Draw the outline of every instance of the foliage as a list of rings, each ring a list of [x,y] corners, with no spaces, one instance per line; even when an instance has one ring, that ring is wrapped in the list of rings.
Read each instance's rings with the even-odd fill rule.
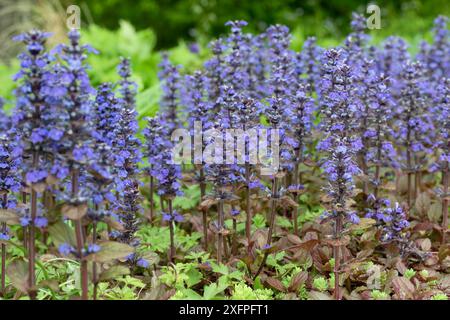
[[[119,19],[125,19],[129,21],[139,29],[150,28],[156,31],[158,39],[158,48],[167,48],[176,45],[179,39],[187,39],[194,42],[193,36],[205,35],[209,38],[219,36],[226,31],[224,24],[229,20],[236,19],[248,21],[255,32],[262,32],[268,25],[279,23],[288,25],[299,37],[299,44],[308,36],[315,35],[323,46],[333,44],[328,41],[341,41],[349,31],[350,11],[365,11],[365,4],[355,0],[339,1],[320,1],[300,2],[288,0],[275,2],[267,0],[260,1],[257,6],[250,2],[237,3],[231,0],[219,1],[204,1],[200,2],[189,0],[153,1],[144,0],[136,1],[131,6],[127,1],[109,0],[98,3],[88,3],[88,13],[98,25],[113,29],[118,27]],[[377,1],[383,13],[383,29],[378,39],[394,33],[417,39],[420,34],[431,27],[433,17],[439,14],[448,15],[448,9],[443,0],[431,1]],[[87,3],[83,0],[77,0],[77,4]],[[407,21],[414,21],[414,23],[404,23]]]

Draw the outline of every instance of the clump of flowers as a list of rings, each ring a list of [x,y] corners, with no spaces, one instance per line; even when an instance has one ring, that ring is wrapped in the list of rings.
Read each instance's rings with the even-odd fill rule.
[[[38,183],[42,183],[47,177],[50,170],[50,164],[46,159],[45,155],[54,153],[54,142],[61,140],[61,131],[55,130],[54,121],[55,113],[49,108],[46,102],[46,93],[50,91],[47,79],[50,75],[49,66],[51,58],[45,51],[44,44],[49,35],[36,29],[13,38],[17,41],[23,42],[26,46],[26,51],[20,54],[21,69],[14,79],[20,83],[16,92],[17,102],[12,122],[14,127],[20,135],[20,146],[24,155],[23,169],[26,184],[31,187],[30,223],[27,229],[29,254],[28,261],[30,267],[28,283],[31,288],[35,285],[35,220],[38,214],[38,193],[35,187]]]
[[[421,84],[424,82],[422,65],[416,63],[407,63],[401,75],[402,86],[401,95],[398,99],[399,107],[395,116],[395,126],[396,124],[395,136],[396,140],[401,148],[399,152],[402,168],[407,175],[408,179],[407,201],[410,208],[419,191],[420,179],[418,173],[425,164],[424,153],[430,153],[433,139],[434,126],[430,115],[426,109],[426,100],[421,89]],[[412,179],[415,175],[415,184],[414,195],[412,188]]]
[[[345,220],[349,220],[353,223],[358,223],[359,219],[355,212],[350,208],[348,202],[353,194],[354,186],[354,176],[359,174],[360,170],[355,161],[355,155],[361,147],[361,141],[356,135],[356,121],[355,113],[358,107],[352,85],[353,77],[351,68],[341,60],[341,52],[332,49],[325,52],[323,70],[320,85],[320,109],[323,116],[321,126],[325,134],[324,139],[319,142],[318,149],[326,153],[326,157],[321,166],[327,176],[328,184],[325,189],[330,199],[330,210],[328,214],[335,220],[334,237],[339,243]],[[339,285],[340,248],[338,244],[334,244],[333,251],[333,256],[335,260],[335,298],[340,300]]]
[[[160,64],[160,69],[158,76],[162,84],[161,84],[163,92],[160,102],[160,111],[164,118],[166,119],[169,131],[171,131],[180,126],[180,120],[178,115],[179,111],[180,89],[181,83],[180,85],[181,80],[179,72],[179,68],[171,63],[167,54],[165,52],[162,56],[162,60]]]
[[[14,294],[6,285],[6,273],[12,285],[33,299],[53,292],[36,281],[36,250],[43,263],[52,254],[68,256],[78,261],[81,299],[98,298],[103,284],[114,283],[118,275],[133,274],[122,280],[145,284],[151,265],[155,267],[150,296],[168,298],[173,289],[157,286],[161,262],[171,265],[174,271],[162,276],[175,278],[166,285],[184,289],[176,297],[195,296],[200,289],[205,298],[216,292],[229,294],[224,276],[216,277],[217,273],[263,282],[279,292],[274,298],[295,297],[306,298],[309,289],[319,290],[310,294],[370,298],[371,291],[354,287],[374,264],[372,250],[376,250],[378,264],[400,258],[408,271],[392,279],[394,298],[402,297],[403,281],[414,281],[421,289],[414,296],[432,297],[426,288],[432,286],[427,271],[416,272],[423,264],[438,273],[446,264],[438,239],[445,245],[448,228],[449,135],[449,41],[446,16],[436,18],[432,44],[422,43],[418,54],[409,54],[407,42],[398,37],[389,37],[382,46],[370,45],[364,16],[353,14],[352,30],[341,47],[320,49],[315,38],[307,38],[301,51],[292,50],[289,28],[274,24],[258,35],[244,33],[245,21],[229,21],[230,34],[209,43],[210,57],[198,71],[173,65],[163,53],[159,76],[162,88],[159,112],[147,119],[141,132],[137,101],[140,93],[131,73],[131,60],[122,57],[116,71],[121,79],[116,83],[101,83],[94,88],[89,78],[88,54],[96,51],[81,42],[79,30],[68,32],[68,42],[47,53],[44,47],[49,34],[34,29],[15,38],[25,44],[16,78],[15,107],[10,116],[3,109],[4,100],[0,98],[0,201],[1,295]],[[171,240],[167,259],[159,260],[157,255],[166,245],[167,232]],[[372,298],[391,298],[389,289],[382,295],[373,289]],[[16,253],[22,242],[26,258],[7,256]],[[197,231],[203,231],[203,250],[199,250]],[[27,284],[16,276],[27,268]],[[358,289],[349,293],[340,289],[343,281],[349,282],[345,289]],[[269,132],[268,141],[261,141],[262,130]],[[189,50],[198,55],[200,47],[194,44]],[[181,133],[183,145],[172,140]],[[194,152],[186,158],[186,149],[194,146]],[[363,263],[364,274],[354,265]],[[382,281],[391,267],[387,262]],[[318,273],[311,282],[308,272]],[[275,275],[288,276],[280,282]],[[437,260],[430,252],[439,252]]]
[[[16,200],[13,194],[20,191],[21,187],[21,182],[17,174],[22,161],[20,149],[2,132],[0,135],[0,209],[5,210],[14,209],[17,205]],[[3,279],[5,278],[6,266],[6,246],[4,242],[10,240],[9,228],[7,226],[6,222],[2,222],[0,226],[0,237],[2,256],[1,274]],[[1,281],[1,292],[3,296],[5,294],[6,284],[4,280]]]

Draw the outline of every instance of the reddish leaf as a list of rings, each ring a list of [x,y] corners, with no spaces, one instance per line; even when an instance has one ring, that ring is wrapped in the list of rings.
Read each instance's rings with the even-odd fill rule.
[[[20,259],[16,259],[7,266],[6,272],[13,286],[24,293],[28,292],[30,288],[28,282],[28,264],[24,260]]]
[[[287,237],[287,238],[291,243],[296,244],[301,244],[302,242],[300,238],[296,235],[292,234],[288,234]]]
[[[62,213],[68,218],[72,220],[79,220],[85,216],[87,212],[88,208],[87,204],[81,204],[79,205],[63,205],[62,209]]]
[[[312,300],[332,300],[332,298],[329,294],[317,291],[310,291],[309,294],[309,299]]]
[[[431,243],[430,239],[426,238],[425,239],[421,239],[417,240],[418,244],[420,247],[422,251],[429,251],[431,248]]]
[[[429,195],[426,193],[421,193],[417,198],[415,202],[415,207],[417,211],[420,215],[426,215],[431,205],[431,201]]]
[[[272,288],[278,291],[282,292],[286,292],[286,289],[282,283],[277,279],[269,277],[269,278],[266,279],[265,283]]]
[[[293,259],[298,261],[299,264],[305,269],[307,269],[311,267],[313,262],[311,254],[307,251],[303,249],[299,249],[294,255]]]
[[[406,278],[404,277],[395,277],[392,281],[393,288],[398,297],[403,300],[404,299],[412,299],[414,298],[415,288],[412,282]]]
[[[399,273],[403,275],[406,272],[407,268],[404,263],[400,260],[398,260],[395,265],[397,270],[399,271]]]
[[[297,291],[301,286],[301,285],[305,283],[308,277],[308,273],[305,271],[301,271],[292,277],[290,284],[288,288],[288,291],[293,292],[297,292]]]
[[[308,251],[308,252],[312,250],[319,242],[319,241],[314,239],[312,240],[306,241],[299,244],[291,247],[290,249],[300,249]]]

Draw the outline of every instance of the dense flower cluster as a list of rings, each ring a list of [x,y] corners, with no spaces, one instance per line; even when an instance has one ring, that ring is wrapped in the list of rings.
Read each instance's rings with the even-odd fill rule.
[[[120,87],[122,109],[120,110],[119,121],[115,129],[115,139],[113,148],[115,152],[115,162],[118,178],[116,181],[118,191],[121,192],[125,190],[127,186],[133,184],[139,171],[137,166],[141,161],[141,144],[136,135],[138,130],[137,115],[135,104],[135,88],[136,84],[129,79],[131,75],[130,67],[128,59],[122,59],[118,69],[122,79],[119,83]]]
[[[17,173],[20,168],[21,162],[22,161],[21,154],[21,150],[15,144],[13,139],[9,136],[2,134],[0,137],[0,194],[14,193],[19,192],[21,188],[21,182],[19,177]],[[6,209],[14,206],[14,200],[12,197],[11,201],[13,202],[8,201],[5,203],[2,202],[2,208]]]
[[[320,77],[320,73],[319,58],[322,54],[322,49],[317,45],[315,37],[308,37],[305,41],[303,45],[303,49],[299,55],[298,67],[301,73],[306,79],[307,88],[309,93],[315,92]]]
[[[180,123],[179,114],[180,86],[181,78],[180,80],[179,68],[171,63],[167,54],[163,54],[162,61],[159,66],[160,70],[158,74],[161,84],[163,92],[162,97],[160,103],[160,109],[161,113],[166,120],[168,124],[170,131],[178,127]]]
[[[4,210],[16,208],[17,204],[13,193],[19,192],[21,188],[21,181],[17,175],[22,161],[21,154],[21,150],[11,141],[11,137],[1,133],[0,138],[0,209]],[[9,240],[10,237],[8,233],[8,229],[4,223],[2,223],[2,227],[0,231],[0,240]]]
[[[94,107],[94,111],[92,115],[92,122],[95,127],[94,136],[98,142],[103,142],[112,147],[116,139],[117,127],[121,118],[121,105],[113,90],[113,85],[110,83],[102,83],[97,90]]]
[[[47,177],[50,165],[48,161],[44,161],[38,154],[54,154],[55,148],[55,141],[61,140],[61,131],[53,125],[55,118],[60,114],[46,103],[48,93],[52,91],[47,79],[52,79],[52,74],[49,69],[49,65],[51,58],[44,50],[45,41],[49,37],[49,33],[45,33],[35,30],[15,37],[15,41],[20,41],[26,44],[28,50],[19,56],[21,63],[21,69],[14,79],[20,83],[16,92],[17,102],[13,118],[12,119],[13,125],[20,134],[20,145],[25,153],[29,155],[34,154],[33,161],[30,156],[24,163],[23,169],[26,174],[26,181],[29,183],[36,183],[42,181]]]
[[[447,26],[448,18],[443,16],[440,16],[435,19],[433,31],[434,31],[434,40],[431,45],[425,42],[422,42],[421,47],[421,51],[418,57],[421,62],[426,66],[426,71],[430,77],[430,80],[436,83],[444,77],[448,77],[450,70],[450,46],[448,41],[449,33]]]
[[[414,155],[420,152],[431,152],[432,142],[434,138],[433,134],[434,130],[433,123],[430,114],[426,112],[426,100],[421,90],[421,86],[423,81],[423,69],[421,65],[416,63],[407,63],[401,75],[403,86],[401,92],[401,96],[398,100],[399,106],[396,117],[396,125],[397,129],[395,137],[398,142],[403,144],[405,148],[402,159],[407,162],[410,162],[406,164],[408,170],[413,169],[421,164],[420,162],[413,164]],[[411,159],[408,160],[408,152]]]
[[[68,35],[70,44],[58,46],[55,51],[63,62],[63,64],[55,67],[57,76],[53,84],[53,88],[59,88],[61,92],[60,102],[64,106],[61,117],[64,130],[61,130],[60,147],[59,145],[60,162],[61,170],[70,170],[86,163],[90,162],[94,155],[92,140],[91,125],[88,120],[91,115],[93,107],[91,96],[94,92],[89,79],[87,72],[88,67],[86,63],[87,54],[96,51],[89,46],[80,44],[80,33],[76,30],[71,30]]]
[[[318,147],[329,155],[322,166],[328,176],[329,184],[326,189],[332,200],[333,207],[331,213],[335,216],[349,214],[350,221],[357,222],[357,216],[352,212],[348,212],[347,202],[351,197],[354,186],[354,176],[361,172],[355,161],[355,155],[361,147],[361,140],[356,134],[357,119],[355,115],[358,108],[358,102],[353,85],[353,76],[352,69],[342,61],[342,52],[332,49],[325,52],[321,80],[319,84],[320,96],[321,98],[319,102],[321,112],[323,116],[321,123],[322,129],[325,133],[324,139],[319,142]]]
[[[450,78],[443,78],[440,82],[436,90],[436,94],[433,100],[434,103],[432,111],[432,114],[436,129],[436,133],[437,135],[434,143],[437,148],[441,150],[439,161],[443,163],[444,166],[450,162],[450,92]],[[443,166],[441,169],[445,169]]]
[[[3,98],[0,97],[0,132],[5,132],[8,130],[9,130],[11,123],[11,117],[8,116],[4,111],[4,106],[5,102]]]

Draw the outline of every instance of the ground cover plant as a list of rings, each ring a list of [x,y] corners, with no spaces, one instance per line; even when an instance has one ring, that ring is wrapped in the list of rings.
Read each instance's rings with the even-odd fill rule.
[[[307,39],[298,53],[291,49],[291,32],[286,26],[274,25],[261,34],[245,33],[246,21],[228,21],[229,34],[210,43],[207,61],[197,68],[173,64],[168,54],[162,56],[158,74],[162,91],[157,114],[138,122],[136,93],[138,89],[131,70],[133,61],[125,56],[116,67],[118,81],[92,85],[87,56],[102,54],[84,42],[78,29],[69,31],[67,42],[49,49],[45,45],[50,34],[35,29],[15,37],[23,46],[19,71],[15,77],[14,108],[1,114],[0,158],[1,224],[1,292],[3,299],[374,299],[422,299],[447,300],[450,293],[448,223],[450,139],[449,134],[450,42],[446,16],[436,17],[431,44],[423,41],[416,55],[409,54],[407,42],[399,37],[389,37],[378,46],[372,45],[366,32],[366,18],[354,13],[350,33],[342,45],[322,48],[313,37]],[[266,146],[249,135],[230,135],[231,130],[247,133],[251,130],[268,133]],[[253,161],[253,150],[258,150],[257,162]]]

